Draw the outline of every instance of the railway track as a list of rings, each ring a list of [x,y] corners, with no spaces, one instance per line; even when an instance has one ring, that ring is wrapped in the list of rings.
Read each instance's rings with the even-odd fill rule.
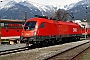
[[[28,46],[19,48],[6,50],[0,51],[0,56],[2,56],[15,53],[24,51],[33,49],[38,48],[40,48],[44,46],[42,45],[43,46],[39,45],[38,46],[36,45],[30,45],[32,46]]]
[[[90,48],[90,41],[85,43],[84,43],[80,45],[67,49],[61,52],[56,53],[56,54],[53,53],[43,58],[36,59],[39,60],[75,60],[73,59],[77,58],[78,55],[82,53],[89,48]]]
[[[68,51],[72,51],[71,53],[69,52],[69,53],[71,56],[70,56],[70,59],[71,59],[71,57],[73,56],[73,58],[78,55],[77,54],[75,55],[70,54],[73,53],[73,50],[72,49],[76,48],[76,49],[82,50],[83,51],[86,49],[90,46],[90,42],[88,42],[72,48],[65,51],[62,51],[62,52],[58,53],[56,55],[55,54],[49,57],[43,59],[48,59],[49,60],[50,59],[50,60],[53,60],[54,59],[54,60],[57,60],[56,58],[57,58],[56,56],[60,57],[60,59],[66,59],[66,58],[68,59],[67,57],[69,57],[69,55],[66,55],[66,54],[69,54],[67,53]],[[41,48],[41,47],[29,46],[29,47],[22,47],[22,48],[17,48],[17,49],[4,50],[4,51],[0,51],[0,56],[8,55],[9,54],[17,53],[22,51],[31,50],[31,49],[35,49],[35,48]],[[82,49],[77,48],[77,47],[82,46]],[[83,49],[83,47],[85,47],[85,49]],[[43,60],[42,58],[41,60]],[[82,45],[85,45],[85,46]],[[77,50],[76,51],[77,52]],[[59,55],[61,55],[59,56]],[[65,56],[63,57],[63,56]],[[74,52],[75,52],[75,51]],[[56,57],[56,58],[55,58]]]
[[[0,56],[6,55],[19,52],[28,50],[33,49],[35,48],[30,46],[29,47],[25,47],[13,49],[8,50],[0,51]]]
[[[13,49],[1,51],[0,52],[1,57],[3,55],[5,55],[18,52],[28,50],[30,49],[26,47],[22,47],[22,48]]]

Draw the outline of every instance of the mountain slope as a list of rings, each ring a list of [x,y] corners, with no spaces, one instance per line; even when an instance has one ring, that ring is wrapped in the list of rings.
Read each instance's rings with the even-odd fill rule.
[[[36,3],[31,2],[26,0],[27,1],[21,1],[17,2],[13,0],[8,1],[10,0],[6,0],[9,2],[7,3],[2,7],[0,7],[0,17],[4,19],[12,19],[10,18],[15,19],[23,19],[24,17],[24,13],[26,10],[27,14],[27,19],[33,17],[35,17],[33,16],[37,14],[38,15],[43,15],[52,16],[53,13],[59,8],[61,7],[55,7],[51,5],[43,5]],[[90,1],[88,0],[84,0],[80,1],[78,3],[74,3],[67,5],[64,6],[64,10],[65,8],[68,12],[69,13],[71,14],[72,12],[74,16],[74,19],[79,19],[80,20],[87,19],[89,22],[90,16],[89,18],[90,12]]]
[[[22,1],[24,2],[20,1],[22,2],[9,1],[8,3],[4,5],[4,7],[0,10],[0,14],[1,18],[6,19],[11,19],[9,18],[16,19],[23,19],[25,10],[27,13],[27,18],[34,17],[35,14],[42,15],[49,15],[50,16],[53,12],[54,14],[54,12],[57,8],[52,6],[44,5],[36,4],[31,2],[31,3],[27,1]]]
[[[74,17],[74,19],[78,19],[83,21],[83,19],[87,19],[87,21],[90,21],[90,16],[89,18],[90,14],[90,1],[88,0],[83,0],[79,2],[74,5],[74,7],[68,10],[69,13],[73,13]]]

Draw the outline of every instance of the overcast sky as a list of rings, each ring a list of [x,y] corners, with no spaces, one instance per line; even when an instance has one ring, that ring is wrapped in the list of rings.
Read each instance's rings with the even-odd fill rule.
[[[80,0],[31,0],[32,2],[40,3],[40,4],[54,4],[54,5],[66,5],[66,4],[74,3],[80,1]],[[30,1],[30,0],[29,0]]]
[[[82,0],[27,0],[29,1],[41,4],[45,4],[46,5],[47,4],[54,5],[58,6],[56,5],[66,5],[72,3],[74,3]],[[20,0],[15,0],[18,1],[22,1]],[[26,0],[21,0],[24,1]]]
[[[61,6],[66,5],[72,3],[74,3],[82,0],[26,0],[29,1],[41,4],[47,5],[49,5],[47,4],[56,6],[59,5]],[[2,5],[3,4],[9,1],[13,1],[11,0],[0,0],[1,1],[3,1]],[[18,2],[23,1],[27,1],[25,0],[14,0]]]

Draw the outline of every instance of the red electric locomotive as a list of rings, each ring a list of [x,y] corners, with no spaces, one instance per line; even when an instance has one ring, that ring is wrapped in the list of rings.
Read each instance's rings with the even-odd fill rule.
[[[24,25],[21,37],[20,38],[21,41],[25,41],[31,44],[36,44],[41,43],[45,44],[50,42],[51,43],[59,42],[63,40],[68,39],[67,41],[70,40],[80,40],[81,34],[81,30],[80,25],[76,24],[77,23],[68,22],[58,21],[52,20],[45,18],[31,18],[27,20]],[[65,39],[62,39],[63,38]]]
[[[5,37],[16,36],[20,36],[23,28],[22,29],[22,24],[24,24],[24,21],[16,20],[0,20],[1,25],[0,29],[1,27],[1,37]]]

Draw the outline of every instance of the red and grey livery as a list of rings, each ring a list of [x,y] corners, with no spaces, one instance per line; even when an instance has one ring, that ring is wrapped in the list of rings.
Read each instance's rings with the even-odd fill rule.
[[[68,22],[58,21],[52,20],[45,18],[40,18],[36,17],[38,18],[31,18],[26,21],[23,28],[22,34],[20,38],[21,41],[25,41],[31,44],[42,43],[46,43],[53,42],[51,43],[59,42],[65,39],[68,39],[67,41],[70,40],[80,40],[81,34],[82,34],[81,31],[80,25],[76,24],[77,23]],[[62,39],[63,37],[64,39]]]

